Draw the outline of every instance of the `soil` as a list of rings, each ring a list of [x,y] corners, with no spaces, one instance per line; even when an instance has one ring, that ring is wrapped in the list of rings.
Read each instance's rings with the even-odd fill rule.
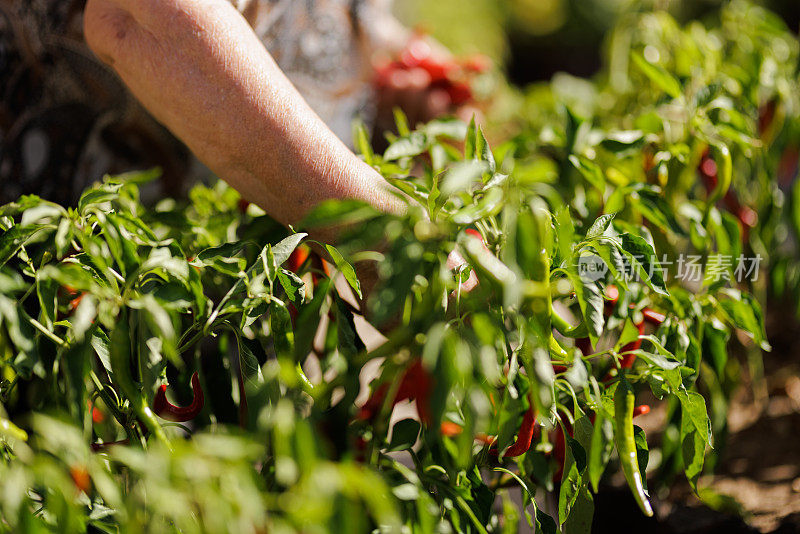
[[[678,477],[666,494],[651,495],[657,517],[647,518],[641,514],[621,476],[613,476],[595,497],[594,533],[701,534],[800,534],[800,326],[793,308],[771,303],[767,323],[768,337],[774,350],[764,354],[764,379],[754,381],[743,362],[741,382],[731,401],[728,417],[728,436],[715,442],[722,454],[713,474],[700,478],[699,487],[714,496],[720,510],[713,509],[693,494],[685,480]],[[659,431],[664,428],[665,409],[654,401],[652,412],[635,420],[655,443],[660,441]],[[362,319],[357,326],[368,345],[379,345],[383,337]],[[413,406],[405,402],[393,415],[393,420],[414,416]],[[365,385],[377,370],[370,368],[362,378]]]
[[[774,350],[764,354],[764,381],[754,381],[745,371],[732,401],[728,415],[729,434],[724,442],[716,445],[721,448],[721,457],[713,475],[702,477],[698,486],[716,497],[715,502],[724,504],[724,511],[714,510],[692,493],[685,482],[676,482],[667,495],[655,496],[656,518],[648,520],[640,514],[623,481],[611,479],[611,484],[596,496],[596,514],[593,532],[602,533],[647,532],[651,534],[726,534],[747,533],[800,534],[800,334],[800,327],[790,306],[785,308],[775,304],[767,320],[768,335]],[[663,428],[664,410],[655,409],[648,415],[636,421],[657,440],[657,428]]]

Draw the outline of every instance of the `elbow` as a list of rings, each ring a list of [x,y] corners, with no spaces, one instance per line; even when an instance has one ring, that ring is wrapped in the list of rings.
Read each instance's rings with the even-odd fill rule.
[[[84,12],[84,37],[89,48],[104,62],[113,65],[122,48],[129,38],[129,34],[134,30],[136,22],[131,14],[118,6],[111,0],[88,0]]]

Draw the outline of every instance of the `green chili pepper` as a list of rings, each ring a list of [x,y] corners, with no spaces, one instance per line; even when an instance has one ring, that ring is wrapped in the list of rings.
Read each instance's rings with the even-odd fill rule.
[[[635,401],[635,396],[631,385],[623,378],[616,390],[614,399],[616,428],[615,441],[623,473],[637,503],[645,515],[649,517],[653,517],[653,510],[644,490],[641,474],[639,469],[633,424],[633,417]]]
[[[131,375],[131,360],[132,356],[131,345],[131,334],[127,314],[123,310],[116,325],[110,336],[110,361],[115,381],[121,390],[124,396],[128,398],[136,415],[149,431],[161,442],[169,445],[169,440],[164,433],[162,428],[148,404],[141,389],[136,385]]]
[[[713,153],[718,164],[717,179],[717,185],[711,193],[707,205],[712,206],[729,191],[732,180],[732,160],[730,152],[727,146],[723,144],[719,144],[714,147]]]
[[[588,330],[585,323],[581,322],[575,326],[572,325],[557,312],[551,305],[550,312],[550,320],[553,327],[561,334],[566,337],[573,338],[579,338],[588,337]]]
[[[552,334],[549,339],[549,348],[551,352],[564,361],[570,361],[570,356],[564,348],[560,344]]]
[[[9,437],[17,440],[26,441],[28,437],[26,432],[15,425],[9,421],[5,419],[0,418],[0,436],[5,437]]]

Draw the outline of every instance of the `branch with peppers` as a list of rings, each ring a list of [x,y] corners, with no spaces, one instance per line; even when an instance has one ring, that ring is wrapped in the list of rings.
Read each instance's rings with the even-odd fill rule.
[[[619,375],[615,376],[609,374],[604,380],[607,386],[613,384],[624,393],[615,404],[617,412],[614,423],[618,429],[616,444],[623,472],[643,512],[652,516],[652,509],[643,488],[636,456],[635,442],[633,438],[633,418],[650,413],[650,405],[633,405],[633,399],[628,397],[630,386],[619,386],[627,383],[624,373],[632,368],[636,358],[636,351],[640,349],[647,324],[657,329],[666,319],[665,315],[649,308],[640,310],[641,318],[634,323],[638,335],[636,339],[628,342],[620,349],[617,363]],[[417,417],[423,425],[429,426],[432,421],[430,402],[436,381],[419,358],[412,358],[396,383],[380,383],[357,412],[356,420],[371,423],[379,413],[389,413],[398,403],[408,400],[416,400]],[[519,428],[512,443],[501,453],[504,458],[516,458],[528,452],[540,432],[540,426],[537,422],[534,403],[529,397],[528,408],[523,412]],[[550,440],[554,441],[552,456],[557,465],[553,480],[560,483],[566,458],[566,435],[572,435],[572,424],[566,419],[553,433]],[[550,314],[555,333],[576,337],[583,329],[573,327],[551,307]],[[619,289],[613,285],[607,285],[605,296],[605,313],[610,316],[619,302]],[[440,423],[439,431],[443,437],[453,438],[462,434],[465,430],[460,424],[445,420]],[[487,446],[491,456],[499,457],[497,436],[477,433],[474,440]],[[596,354],[588,337],[578,337],[574,342],[586,358]],[[477,286],[478,281],[472,271],[469,278],[459,282],[461,292],[468,293]],[[447,266],[456,271],[464,262],[463,257],[450,255]],[[469,229],[464,232],[469,238],[479,240],[485,252],[490,253],[478,231]],[[555,338],[551,336],[551,347],[557,354],[567,356],[566,352]],[[568,370],[567,366],[553,362],[554,373],[561,374]],[[594,424],[596,414],[591,412],[589,419]]]

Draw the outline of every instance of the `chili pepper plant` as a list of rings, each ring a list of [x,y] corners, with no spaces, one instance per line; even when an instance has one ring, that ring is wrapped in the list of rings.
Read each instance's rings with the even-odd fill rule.
[[[534,127],[493,149],[475,121],[438,120],[411,129],[401,112],[385,153],[374,153],[363,128],[354,129],[360,155],[383,174],[409,206],[403,215],[388,215],[356,201],[326,201],[288,232],[223,183],[193,188],[188,199],[142,204],[139,190],[156,172],[107,177],[66,208],[29,195],[0,209],[0,531],[353,532],[590,532],[596,494],[614,473],[621,473],[643,515],[657,513],[657,481],[652,472],[682,473],[694,490],[715,443],[709,405],[724,419],[725,384],[729,371],[728,344],[745,337],[756,350],[768,348],[759,301],[731,276],[684,284],[659,265],[664,255],[693,251],[705,257],[742,250],[746,223],[719,206],[745,157],[718,114],[708,113],[682,131],[691,146],[674,141],[665,112],[685,104],[689,86],[634,50],[633,66],[657,104],[608,109],[603,119],[581,114],[567,102],[550,116],[549,130]],[[656,443],[635,423],[634,417],[665,405],[670,433]],[[722,174],[708,195],[702,183],[689,189],[704,153]],[[619,126],[649,124],[650,131],[634,135],[611,124],[616,113]],[[340,235],[333,245],[312,237],[334,226]],[[364,318],[382,333],[367,336]],[[659,464],[649,461],[653,446],[659,447]],[[521,488],[522,507],[510,496]]]

